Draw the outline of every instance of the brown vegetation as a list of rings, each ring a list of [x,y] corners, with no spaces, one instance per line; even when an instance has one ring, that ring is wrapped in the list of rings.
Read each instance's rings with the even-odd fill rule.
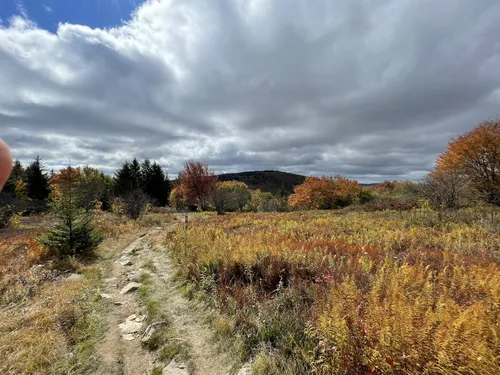
[[[196,205],[202,210],[208,209],[210,198],[216,187],[217,177],[207,166],[198,161],[190,161],[185,164],[184,170],[179,173],[177,190],[186,201],[187,205]]]
[[[105,328],[103,324],[104,305],[98,298],[98,291],[101,281],[101,272],[106,266],[106,261],[94,265],[92,258],[60,258],[36,241],[43,228],[52,224],[55,218],[39,216],[22,218],[19,229],[5,229],[0,232],[0,359],[0,374],[44,374],[85,374],[92,373],[96,365],[94,353],[95,346]],[[136,235],[139,224],[121,219],[101,212],[96,224],[106,235],[106,239],[97,250],[98,254],[107,258]],[[78,273],[84,277],[80,280],[67,280],[69,273]]]
[[[497,373],[500,369],[497,333],[499,325],[497,307],[500,302],[500,271],[496,260],[500,259],[498,211],[462,210],[459,214],[438,220],[433,210],[415,209],[408,212],[347,213],[324,211],[277,214],[245,214],[195,222],[187,232],[180,228],[168,243],[181,275],[206,293],[217,307],[234,321],[225,337],[238,336],[245,342],[243,356],[256,356],[255,373],[282,374],[339,374],[416,374]]]

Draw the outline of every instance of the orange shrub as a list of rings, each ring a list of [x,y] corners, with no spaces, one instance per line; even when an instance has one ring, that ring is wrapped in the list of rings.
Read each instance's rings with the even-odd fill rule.
[[[306,178],[305,182],[294,189],[294,193],[289,198],[289,203],[292,208],[305,209],[329,209],[343,207],[352,203],[361,190],[357,181],[348,179],[338,175],[334,177],[310,177]]]

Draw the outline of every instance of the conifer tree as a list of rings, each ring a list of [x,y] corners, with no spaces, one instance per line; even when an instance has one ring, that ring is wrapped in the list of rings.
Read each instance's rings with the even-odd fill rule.
[[[22,180],[24,177],[24,169],[21,164],[19,160],[16,160],[13,164],[13,168],[11,173],[4,187],[4,192],[10,194],[15,195],[16,187],[17,183],[18,185],[18,180]]]
[[[134,189],[134,183],[132,175],[131,167],[129,162],[125,161],[122,165],[119,170],[115,172],[114,181],[114,185],[115,195],[120,196],[125,195]]]
[[[151,164],[148,158],[141,164],[141,175],[142,179],[141,183],[141,187],[144,193],[150,197],[154,202],[160,206],[164,206],[168,203],[168,199],[170,192],[170,183],[167,176],[163,171],[160,165],[155,162]]]
[[[60,255],[78,255],[90,253],[102,240],[102,235],[93,228],[91,214],[85,212],[80,208],[78,195],[76,174],[77,172],[75,168],[69,167],[67,171],[67,177],[59,184],[60,191],[54,204],[58,220],[57,224],[37,240],[48,248],[57,250]]]
[[[47,174],[39,156],[36,156],[33,162],[30,163],[26,169],[25,173],[26,193],[28,198],[35,200],[42,201],[46,201],[48,198],[50,193],[49,182],[49,178]]]

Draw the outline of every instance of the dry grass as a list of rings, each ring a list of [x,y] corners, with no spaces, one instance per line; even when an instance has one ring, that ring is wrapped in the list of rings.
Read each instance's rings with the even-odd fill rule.
[[[370,213],[332,211],[277,214],[242,214],[194,222],[188,230],[178,229],[169,240],[172,255],[179,265],[179,274],[210,295],[222,312],[233,317],[235,330],[245,339],[247,356],[258,355],[258,373],[333,374],[377,374],[493,374],[500,373],[500,269],[496,262],[500,254],[498,210],[466,210],[459,213],[438,214],[427,210],[413,210],[406,212],[389,211]]]
[[[83,304],[90,297],[82,293],[92,288],[92,278],[82,281],[63,281],[64,273],[55,267],[60,264],[48,254],[43,247],[34,240],[37,231],[25,231],[11,232],[11,236],[5,236],[0,245],[0,288],[1,292],[0,315],[0,357],[5,359],[0,362],[0,373],[5,374],[53,374],[60,373],[73,367],[69,348],[79,341],[78,321],[86,318],[88,314]],[[95,272],[89,269],[87,273]]]
[[[105,329],[104,320],[107,305],[98,298],[98,291],[101,284],[101,275],[106,273],[111,266],[112,257],[134,239],[150,222],[132,221],[99,211],[97,219],[97,227],[104,232],[106,238],[96,251],[96,256],[92,259],[67,259],[63,261],[55,258],[36,242],[35,238],[39,233],[41,228],[47,226],[51,222],[49,217],[25,218],[18,229],[9,229],[0,231],[0,357],[0,374],[91,374],[96,367],[95,346]],[[82,281],[69,281],[65,279],[69,272],[76,271],[85,275]],[[173,220],[169,215],[154,214],[154,225]]]

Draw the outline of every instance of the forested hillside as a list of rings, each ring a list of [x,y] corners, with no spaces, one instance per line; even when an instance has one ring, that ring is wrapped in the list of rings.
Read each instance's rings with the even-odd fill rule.
[[[234,180],[244,182],[250,189],[255,190],[259,189],[265,192],[269,192],[273,194],[284,192],[288,195],[292,193],[295,186],[302,184],[305,180],[305,176],[279,171],[267,170],[269,171],[254,171],[223,174],[219,175],[219,181],[232,181]]]

